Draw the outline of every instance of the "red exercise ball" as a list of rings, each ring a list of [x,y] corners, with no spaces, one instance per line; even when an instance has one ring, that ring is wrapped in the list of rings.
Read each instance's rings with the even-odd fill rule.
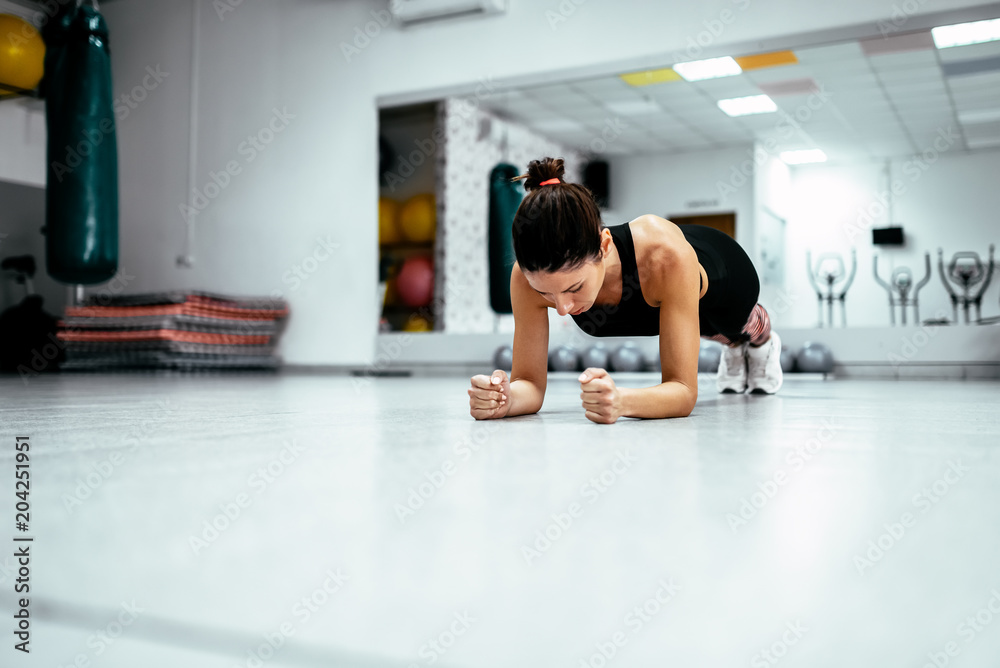
[[[433,298],[434,286],[434,274],[432,258],[426,256],[414,256],[405,260],[397,278],[397,289],[401,302],[410,307],[420,307],[428,305]]]

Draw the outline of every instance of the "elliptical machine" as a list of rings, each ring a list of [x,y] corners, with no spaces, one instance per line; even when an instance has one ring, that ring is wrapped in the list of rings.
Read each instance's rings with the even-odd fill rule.
[[[982,298],[991,281],[994,268],[994,245],[990,244],[988,266],[984,266],[977,253],[970,251],[954,253],[946,271],[943,256],[943,249],[939,248],[939,273],[952,302],[954,323],[958,325],[958,305],[962,305],[965,324],[970,324],[969,306],[974,305],[976,309],[976,324],[982,323],[981,308]],[[953,289],[951,281],[963,290],[961,296]],[[978,285],[978,289],[970,295],[970,291]]]
[[[925,274],[922,280],[914,285],[914,274],[908,267],[899,267],[892,271],[889,282],[881,279],[878,272],[878,256],[873,257],[873,268],[875,280],[888,291],[891,325],[895,327],[895,306],[900,307],[902,325],[907,325],[907,307],[912,306],[914,310],[914,324],[920,324],[918,298],[919,292],[929,281],[932,275],[930,253],[925,253]],[[913,292],[912,298],[908,297],[912,288]]]
[[[824,327],[824,314],[823,303],[827,304],[828,327],[834,327],[833,305],[834,301],[840,301],[842,326],[846,328],[846,311],[845,300],[846,294],[853,281],[857,269],[856,251],[851,249],[851,266],[850,273],[846,274],[843,259],[839,253],[824,253],[819,256],[817,264],[813,267],[810,250],[806,252],[807,265],[810,282],[817,294],[819,314],[819,327]],[[826,292],[820,286],[821,282],[825,284]]]

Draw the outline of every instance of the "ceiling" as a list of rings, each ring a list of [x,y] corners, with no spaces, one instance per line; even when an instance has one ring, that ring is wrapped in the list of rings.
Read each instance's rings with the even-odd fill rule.
[[[791,64],[758,67],[734,76],[691,82],[681,79],[640,86],[629,85],[619,75],[497,92],[480,103],[503,117],[514,119],[556,141],[591,153],[616,154],[694,152],[775,140],[775,151],[820,148],[834,161],[913,155],[932,148],[940,134],[949,139],[948,150],[974,150],[1000,147],[1000,41],[942,49],[935,48],[929,30],[866,40],[794,49]],[[779,111],[731,118],[717,107],[718,100],[767,93]],[[625,129],[605,145],[595,141],[609,123]],[[650,68],[669,67],[674,63],[650,63]]]

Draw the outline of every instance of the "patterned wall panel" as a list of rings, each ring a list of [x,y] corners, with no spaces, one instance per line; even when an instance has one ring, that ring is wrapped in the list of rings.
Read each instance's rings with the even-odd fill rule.
[[[513,330],[512,315],[496,316],[489,304],[487,223],[488,219],[488,176],[498,162],[508,162],[523,172],[530,160],[551,156],[566,160],[566,180],[580,183],[583,164],[582,154],[534,133],[524,126],[498,117],[478,108],[477,100],[469,98],[449,98],[439,103],[437,124],[445,128],[443,149],[437,153],[437,177],[438,227],[435,258],[438,276],[435,298],[439,307],[436,328],[451,333],[478,333]]]

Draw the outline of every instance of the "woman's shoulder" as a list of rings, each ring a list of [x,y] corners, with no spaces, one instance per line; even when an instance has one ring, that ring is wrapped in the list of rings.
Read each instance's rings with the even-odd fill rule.
[[[644,286],[649,286],[650,292],[656,294],[673,284],[673,273],[690,261],[697,261],[696,256],[677,225],[666,219],[652,214],[646,214],[629,221],[628,225],[632,234],[636,257],[636,262],[640,272],[640,280]]]
[[[677,258],[687,245],[683,235],[677,225],[668,220],[653,214],[645,214],[628,222],[628,226],[632,236],[638,262],[666,261]]]

